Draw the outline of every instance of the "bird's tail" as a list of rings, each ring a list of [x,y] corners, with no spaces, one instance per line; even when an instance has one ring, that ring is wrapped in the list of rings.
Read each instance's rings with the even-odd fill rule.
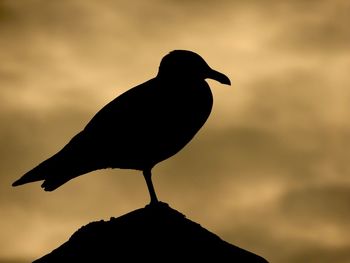
[[[68,181],[78,176],[100,168],[89,163],[84,161],[84,158],[76,158],[74,154],[69,153],[60,151],[56,154],[25,174],[19,179],[12,184],[12,186],[17,186],[33,182],[40,181],[44,181],[41,186],[45,191],[52,191],[59,187]]]
[[[45,180],[45,171],[44,166],[45,168],[45,162],[44,162],[33,169],[26,173],[19,179],[15,181],[12,185],[13,186],[17,186],[33,182]]]
[[[56,155],[43,162],[25,174],[19,179],[12,184],[12,186],[17,186],[33,182],[40,181],[44,181],[41,187],[46,191],[52,191],[60,186],[72,178],[65,176],[60,176],[65,173],[65,172],[60,164],[60,158]]]

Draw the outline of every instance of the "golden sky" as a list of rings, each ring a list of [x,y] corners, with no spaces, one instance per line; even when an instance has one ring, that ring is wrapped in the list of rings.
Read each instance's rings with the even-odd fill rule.
[[[155,76],[161,58],[173,49],[187,49],[199,53],[211,67],[228,75],[232,82],[231,88],[209,80],[214,96],[214,108],[209,120],[192,142],[177,155],[159,164],[154,170],[154,183],[160,199],[229,242],[254,252],[273,262],[289,263],[294,262],[350,262],[350,160],[348,152],[350,147],[350,124],[348,120],[350,111],[350,2],[346,0],[187,1],[163,0],[136,1],[100,0],[0,0],[0,248],[0,263],[9,260],[32,260],[46,254],[68,239],[75,230],[89,222],[118,216],[143,206],[149,201],[146,186],[140,172],[127,170],[99,171],[74,179],[52,193],[43,192],[37,183],[17,188],[10,187],[13,181],[63,147],[90,119],[101,107],[126,90]]]

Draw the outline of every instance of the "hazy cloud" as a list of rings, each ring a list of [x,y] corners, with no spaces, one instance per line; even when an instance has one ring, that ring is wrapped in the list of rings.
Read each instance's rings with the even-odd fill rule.
[[[350,129],[348,118],[350,107],[349,77],[350,55],[347,49],[349,38],[349,1],[256,1],[152,1],[132,3],[127,1],[84,1],[2,0],[0,6],[0,208],[2,212],[0,246],[0,258],[18,258],[33,259],[47,253],[63,242],[79,227],[91,221],[117,216],[142,206],[148,201],[147,189],[139,172],[123,170],[98,171],[73,180],[53,193],[42,192],[38,183],[14,189],[9,186],[19,176],[64,146],[71,137],[83,128],[96,111],[123,91],[154,76],[162,56],[173,49],[191,49],[202,55],[211,66],[229,75],[233,85],[227,88],[209,80],[214,94],[214,107],[211,117],[195,139],[179,154],[154,168],[154,182],[160,198],[228,241],[260,254],[273,262],[345,262],[349,260],[349,179],[350,173],[348,151],[350,144]]]
[[[350,216],[349,206],[350,200],[350,185],[340,183],[338,184],[332,183],[321,185],[308,185],[303,188],[290,191],[281,199],[281,208],[284,214],[288,217],[295,220],[303,220],[304,222],[313,218],[318,222],[331,223],[335,225],[342,225],[347,226]]]

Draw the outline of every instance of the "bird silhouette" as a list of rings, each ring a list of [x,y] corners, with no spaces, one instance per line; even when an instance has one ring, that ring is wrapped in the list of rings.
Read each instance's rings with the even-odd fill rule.
[[[156,204],[158,200],[152,183],[151,170],[155,165],[179,152],[195,135],[206,121],[210,114],[213,102],[211,90],[205,79],[210,78],[227,85],[231,84],[229,78],[223,74],[210,68],[203,58],[194,52],[185,50],[175,50],[163,57],[156,77],[127,91],[109,103],[96,114],[81,132],[74,136],[60,151],[25,174],[11,185],[16,186],[37,181],[44,181],[41,186],[46,191],[52,191],[72,179],[76,177],[98,169],[110,168],[133,169],[142,171],[150,194],[151,204]]]

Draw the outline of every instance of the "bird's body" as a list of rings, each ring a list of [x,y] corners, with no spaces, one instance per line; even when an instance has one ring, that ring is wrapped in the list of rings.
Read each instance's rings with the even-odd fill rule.
[[[172,156],[182,149],[194,136],[203,125],[211,112],[213,101],[210,88],[203,77],[199,78],[196,74],[174,74],[170,72],[168,61],[163,62],[166,57],[162,61],[158,75],[152,79],[127,91],[102,108],[91,120],[82,131],[75,136],[63,149],[27,173],[13,184],[18,185],[30,182],[44,180],[42,187],[48,191],[52,191],[66,182],[78,176],[95,170],[107,168],[115,168],[134,169],[143,171],[148,185],[154,191],[150,180],[151,170],[156,164]],[[229,82],[228,78],[221,73],[215,72],[222,75],[223,82]],[[188,51],[174,51],[167,56],[177,52],[190,52]]]

